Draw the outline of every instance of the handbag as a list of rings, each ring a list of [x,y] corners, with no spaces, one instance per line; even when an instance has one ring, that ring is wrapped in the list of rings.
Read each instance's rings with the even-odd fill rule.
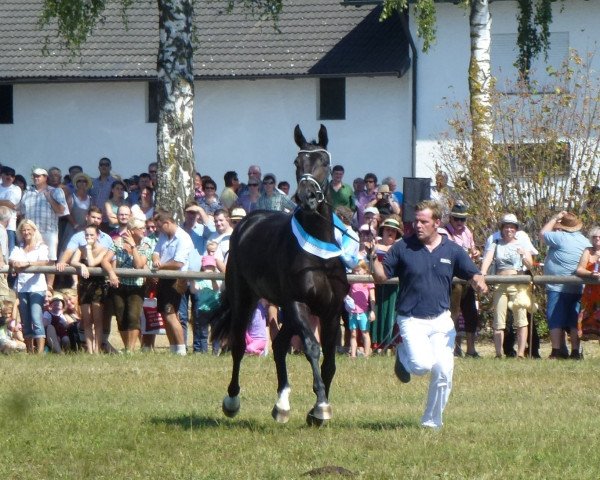
[[[141,333],[143,334],[166,335],[165,322],[162,315],[158,311],[157,304],[157,300],[151,292],[148,298],[144,298],[140,319]]]

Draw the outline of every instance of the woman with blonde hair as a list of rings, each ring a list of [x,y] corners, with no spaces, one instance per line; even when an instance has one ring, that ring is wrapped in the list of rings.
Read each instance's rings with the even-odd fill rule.
[[[19,302],[18,307],[28,353],[43,353],[45,345],[45,330],[42,319],[44,302],[47,288],[46,277],[40,273],[26,273],[26,268],[33,266],[47,266],[49,261],[49,253],[47,245],[43,241],[39,229],[33,221],[26,219],[19,224],[17,231],[18,244],[10,254],[9,261],[17,276],[15,288]]]

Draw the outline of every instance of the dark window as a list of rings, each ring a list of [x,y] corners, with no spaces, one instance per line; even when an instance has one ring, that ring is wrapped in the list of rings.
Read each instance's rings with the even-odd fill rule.
[[[0,124],[13,124],[13,85],[0,85]]]
[[[341,120],[345,119],[345,102],[346,78],[320,78],[319,101],[319,120]]]
[[[159,110],[158,105],[158,81],[149,81],[148,84],[148,123],[158,123],[158,114]]]

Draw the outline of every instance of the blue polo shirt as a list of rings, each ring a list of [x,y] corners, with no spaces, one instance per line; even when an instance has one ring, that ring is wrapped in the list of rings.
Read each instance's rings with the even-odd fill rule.
[[[385,273],[388,278],[399,277],[399,293],[397,298],[396,309],[398,315],[426,318],[438,316],[450,308],[450,295],[453,277],[469,280],[480,271],[462,248],[442,235],[441,243],[431,252],[414,236],[396,242],[388,251],[383,260],[383,265]]]

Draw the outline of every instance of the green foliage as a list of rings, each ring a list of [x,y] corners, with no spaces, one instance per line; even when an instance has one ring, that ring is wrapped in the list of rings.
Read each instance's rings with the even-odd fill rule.
[[[518,40],[519,54],[515,65],[525,80],[529,79],[529,73],[533,59],[543,52],[546,56],[550,45],[550,34],[549,27],[552,22],[552,0],[518,0],[519,7],[518,22]]]
[[[102,23],[104,19],[103,14],[108,4],[112,1],[120,4],[123,23],[127,25],[126,11],[136,0],[44,0],[42,11],[38,23],[40,30],[56,22],[56,36],[62,40],[64,46],[71,52],[72,56],[79,54],[81,48],[98,23]],[[49,35],[46,37],[43,49],[44,53],[48,54]]]
[[[546,54],[550,46],[550,32],[549,28],[552,21],[552,0],[518,0],[518,40],[519,54],[515,64],[524,77],[528,78],[532,60],[542,53]],[[415,0],[415,14],[417,21],[417,34],[423,41],[423,51],[427,52],[435,42],[436,36],[436,13],[435,0]],[[385,0],[381,17],[382,21],[396,13],[403,13],[408,7],[409,0]],[[467,7],[471,6],[471,0],[456,0],[461,5]]]
[[[475,230],[476,238],[483,239],[496,228],[498,216],[507,211],[518,215],[529,233],[535,236],[551,215],[565,209],[583,217],[586,227],[598,222],[600,212],[593,208],[586,208],[587,196],[593,186],[600,184],[600,164],[597,159],[600,149],[600,112],[598,108],[600,97],[599,80],[586,62],[574,51],[559,71],[549,71],[551,82],[543,86],[534,82],[528,84],[522,81],[493,88],[491,93],[494,146],[488,157],[481,162],[473,159],[472,117],[466,105],[448,103],[447,107],[453,111],[449,130],[440,141],[440,165],[448,173],[458,195],[468,203],[473,214],[470,224]],[[482,176],[482,168],[489,172],[491,179],[487,184]]]

